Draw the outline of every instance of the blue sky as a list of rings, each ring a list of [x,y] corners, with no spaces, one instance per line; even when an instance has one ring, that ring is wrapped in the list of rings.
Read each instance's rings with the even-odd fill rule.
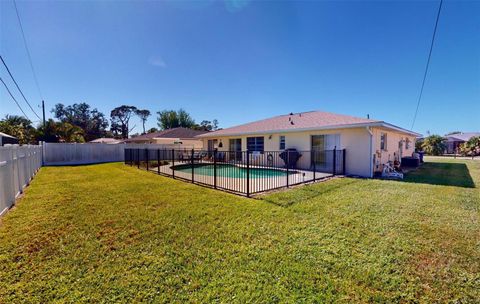
[[[315,109],[383,120],[409,129],[411,125],[423,75],[438,5],[437,1],[400,2],[382,1],[303,2],[234,0],[195,2],[156,1],[142,2],[85,1],[57,2],[53,1],[17,2],[35,68],[48,110],[57,102],[68,104],[85,101],[108,115],[111,109],[123,103],[154,111],[184,108],[199,122],[204,119],[218,119],[222,128],[276,115]],[[453,130],[480,131],[480,1],[445,1],[443,7],[423,98],[414,130],[420,132],[444,133]],[[41,99],[35,86],[12,1],[0,1],[0,51],[26,95],[37,106]],[[0,115],[21,114],[5,91],[0,88]],[[156,126],[156,114],[148,120],[148,127]],[[134,132],[141,132],[141,125],[137,120]],[[23,102],[24,109],[33,120],[34,116]],[[6,72],[0,68],[3,79],[8,80]]]

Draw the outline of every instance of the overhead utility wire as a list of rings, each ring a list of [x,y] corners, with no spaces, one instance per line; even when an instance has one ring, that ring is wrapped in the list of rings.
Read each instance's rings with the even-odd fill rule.
[[[0,54],[0,58],[8,73],[12,79],[23,98],[33,113],[40,119],[41,119],[40,117],[34,110],[26,98],[19,86],[9,69],[4,60],[2,56]]]
[[[6,89],[9,94],[16,104],[20,110],[24,115],[26,118],[30,120],[26,114],[23,110],[21,106],[20,106],[18,102],[12,94],[8,87],[2,78],[0,76],[0,81],[2,82]]]
[[[434,29],[431,43],[427,62],[424,74],[420,92],[414,116],[412,123],[411,129],[413,129],[415,122],[417,117],[418,111],[423,93],[425,83],[427,74],[428,73],[429,65],[431,57],[435,39],[438,24],[441,10],[443,2],[443,0],[440,0]]]
[[[44,99],[43,96],[42,92],[41,92],[37,76],[34,68],[33,63],[29,49],[27,43],[24,31],[21,20],[15,0],[13,0],[17,17],[20,27],[25,47],[28,57],[31,69],[33,74],[37,89],[42,100]]]

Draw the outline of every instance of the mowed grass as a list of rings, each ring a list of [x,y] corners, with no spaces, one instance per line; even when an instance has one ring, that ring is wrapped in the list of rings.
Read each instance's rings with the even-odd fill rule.
[[[278,302],[449,302],[478,303],[480,299],[480,161],[449,161],[428,164],[407,177],[406,182],[341,178],[252,199],[248,199],[159,176],[120,164],[108,164],[72,167],[47,167],[42,169],[15,207],[0,222],[0,303],[39,302],[130,302],[134,301],[173,302],[273,303]]]

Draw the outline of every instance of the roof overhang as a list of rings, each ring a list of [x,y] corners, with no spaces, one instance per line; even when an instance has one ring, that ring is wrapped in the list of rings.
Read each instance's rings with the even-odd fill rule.
[[[230,137],[235,136],[256,135],[260,134],[283,133],[292,133],[308,131],[318,131],[325,130],[346,129],[356,128],[373,127],[381,127],[394,130],[398,132],[408,134],[417,137],[421,136],[421,134],[387,123],[382,121],[377,122],[363,123],[354,124],[336,125],[317,127],[304,128],[286,129],[282,129],[266,130],[250,132],[243,132],[224,134],[214,134],[217,132],[213,132],[196,136],[196,138],[209,138]]]

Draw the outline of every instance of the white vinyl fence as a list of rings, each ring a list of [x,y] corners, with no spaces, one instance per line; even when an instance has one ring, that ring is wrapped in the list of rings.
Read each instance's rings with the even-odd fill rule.
[[[110,162],[124,162],[124,151],[125,145],[123,144],[84,143],[44,143],[44,165],[48,166],[51,165],[75,165]]]
[[[20,146],[15,145],[11,146],[0,147],[0,216],[13,205],[17,196],[22,193],[23,188],[27,186],[35,174],[42,165],[42,146],[31,145],[27,146]]]
[[[124,148],[133,147],[137,149],[143,149],[147,148],[152,149],[192,149],[194,145],[162,144],[115,144],[93,143],[44,143],[44,157],[43,161],[45,166],[56,165],[76,165],[100,163],[113,162],[123,162],[125,157],[124,152]]]
[[[119,144],[85,143],[81,144],[73,143],[45,143],[42,145],[28,145],[24,146],[12,145],[0,147],[0,216],[13,205],[17,196],[22,193],[24,187],[28,185],[32,178],[42,165],[42,160],[44,165],[76,165],[111,162],[123,162],[125,158],[124,151],[126,147],[133,147],[137,149],[192,149],[194,146],[179,145],[137,144],[129,145]]]

